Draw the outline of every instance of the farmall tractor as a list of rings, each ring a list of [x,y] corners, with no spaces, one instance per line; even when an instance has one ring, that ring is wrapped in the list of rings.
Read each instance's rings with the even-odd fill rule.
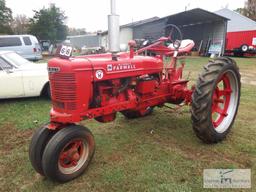
[[[194,45],[193,40],[182,40],[182,35],[179,29],[173,25],[169,25],[170,31],[175,31],[179,34],[179,38],[173,39],[172,34],[162,37],[149,45],[145,42],[143,48],[137,50],[135,41],[129,41],[130,52],[116,52],[115,49],[120,45],[114,46],[118,33],[115,27],[109,29],[112,53],[74,57],[70,57],[71,48],[65,46],[61,47],[59,57],[49,61],[48,66],[52,100],[52,108],[50,114],[50,123],[38,129],[33,135],[29,151],[30,161],[37,172],[55,181],[64,182],[74,179],[85,171],[93,157],[95,150],[95,140],[89,129],[77,124],[86,119],[95,119],[99,122],[104,123],[114,121],[118,112],[122,113],[127,119],[143,117],[151,114],[155,107],[162,107],[167,103],[178,105],[191,105],[192,126],[197,137],[206,143],[216,143],[222,141],[230,131],[238,110],[240,95],[240,75],[236,63],[231,59],[222,57],[211,61],[204,66],[195,86],[189,89],[187,85],[189,81],[182,77],[184,62],[178,66],[180,55],[190,52]],[[115,23],[117,16],[113,13],[110,17],[110,24]],[[170,60],[164,58],[171,58]]]

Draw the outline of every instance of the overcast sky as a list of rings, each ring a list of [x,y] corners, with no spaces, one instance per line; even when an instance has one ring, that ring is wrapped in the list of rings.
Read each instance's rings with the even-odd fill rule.
[[[7,6],[11,8],[14,16],[17,14],[24,14],[29,17],[33,17],[33,10],[38,10],[45,6],[48,7],[50,3],[54,3],[63,10],[68,18],[67,23],[68,27],[85,28],[89,31],[103,30],[107,28],[107,16],[110,12],[110,0],[39,0],[6,0]],[[184,11],[186,6],[188,6],[188,9],[198,8],[202,8],[211,11],[215,11],[220,9],[226,7],[233,10],[240,7],[243,7],[245,0],[177,0],[179,1],[173,0],[117,0],[117,11],[120,16],[120,23],[125,24],[130,22],[148,18],[155,16],[161,17]]]

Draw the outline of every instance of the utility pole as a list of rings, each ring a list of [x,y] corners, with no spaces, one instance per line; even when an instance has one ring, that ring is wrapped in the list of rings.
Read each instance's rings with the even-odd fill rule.
[[[185,11],[187,11],[190,6],[190,3],[188,3],[185,7]]]

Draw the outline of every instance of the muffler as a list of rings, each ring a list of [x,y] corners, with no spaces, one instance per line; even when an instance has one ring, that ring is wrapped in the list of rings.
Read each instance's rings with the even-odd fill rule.
[[[117,52],[118,53],[120,50],[120,31],[119,20],[119,16],[116,12],[116,0],[111,0],[111,15],[108,15],[108,36],[109,42],[108,40],[109,46],[109,51],[112,53],[113,57],[114,58]]]

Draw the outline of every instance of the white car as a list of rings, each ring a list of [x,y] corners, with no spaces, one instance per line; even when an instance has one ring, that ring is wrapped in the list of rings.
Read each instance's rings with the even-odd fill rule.
[[[0,99],[12,98],[27,97],[31,97],[44,95],[50,97],[50,91],[48,73],[47,68],[47,64],[45,63],[40,64],[36,64],[25,59],[16,53],[11,51],[0,51]]]

